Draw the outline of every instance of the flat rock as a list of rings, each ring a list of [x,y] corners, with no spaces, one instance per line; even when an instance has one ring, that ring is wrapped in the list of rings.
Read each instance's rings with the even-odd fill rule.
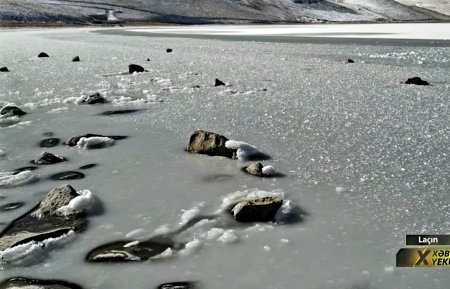
[[[9,69],[6,67],[1,67],[0,70],[0,72],[9,72]]]
[[[19,172],[28,171],[33,171],[39,168],[35,166],[25,166],[27,167],[22,167],[14,170],[13,176],[14,175],[21,173]]]
[[[82,179],[86,176],[83,173],[75,171],[67,171],[65,172],[57,173],[50,176],[50,179],[55,180],[69,180]]]
[[[10,203],[0,206],[0,211],[11,211],[19,208],[23,206],[26,203],[20,202],[13,202],[15,203]]]
[[[15,277],[6,280],[0,283],[0,289],[18,289],[16,288],[30,289],[82,289],[82,287],[76,284],[61,280],[50,280],[32,279],[20,277]]]
[[[229,140],[225,136],[211,132],[200,130],[198,130],[191,135],[189,141],[186,151],[192,153],[204,154],[211,156],[221,156],[231,158],[236,158],[236,150],[229,149],[225,147],[225,143]]]
[[[425,86],[430,85],[428,81],[423,80],[419,77],[415,77],[407,79],[404,83],[407,84],[417,85],[421,85]]]
[[[225,83],[220,80],[216,78],[215,81],[215,87],[221,86],[225,86]]]
[[[14,106],[9,105],[4,107],[0,110],[0,115],[11,116],[22,116],[26,114],[26,112],[25,112],[19,108],[20,107]]]
[[[44,52],[40,52],[42,53],[39,53],[37,57],[39,58],[48,57],[50,56],[46,53]]]
[[[276,213],[278,209],[282,206],[283,202],[282,198],[276,197],[267,197],[263,198],[258,198],[247,200],[241,201],[234,205],[229,209],[229,213],[233,215],[234,219],[239,222],[266,222],[273,221]]]
[[[94,167],[98,165],[96,164],[86,164],[88,165],[84,165],[78,168],[81,170],[89,169]]]
[[[198,282],[186,281],[181,281],[177,282],[171,282],[162,284],[157,287],[159,289],[194,289],[198,288],[197,283]]]
[[[60,139],[58,138],[49,138],[42,140],[39,144],[39,146],[42,148],[53,147],[57,146],[60,142]]]
[[[130,64],[131,65],[128,65],[130,75],[131,74],[136,72],[137,73],[144,72],[145,70],[142,66],[135,64]]]
[[[41,165],[54,164],[58,163],[63,162],[66,160],[64,157],[58,156],[48,152],[42,152],[36,159],[32,161],[32,163]]]
[[[99,93],[97,91],[97,93],[90,95],[84,98],[81,102],[81,104],[102,104],[107,102],[105,98]]]
[[[164,238],[155,238],[146,241],[138,242],[134,242],[127,240],[116,241],[102,245],[90,251],[86,257],[86,261],[99,263],[100,262],[112,263],[115,262],[139,262],[148,260],[154,258],[158,258],[159,255],[170,248],[174,248],[175,244],[172,240]]]
[[[72,62],[80,62],[80,57],[79,56],[75,56],[72,60]]]
[[[40,203],[28,212],[15,220],[0,233],[0,251],[22,244],[28,243],[34,241],[39,242],[51,238],[56,238],[68,233],[70,231],[83,231],[87,225],[87,221],[84,213],[76,213],[64,216],[58,213],[58,209],[68,204],[71,200],[79,195],[70,185],[64,185],[51,191],[44,197]]]

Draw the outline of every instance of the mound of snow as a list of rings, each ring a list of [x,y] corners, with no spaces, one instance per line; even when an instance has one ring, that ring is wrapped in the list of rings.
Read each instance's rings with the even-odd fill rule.
[[[87,137],[82,137],[77,143],[77,147],[85,149],[89,149],[103,147],[112,146],[115,142],[114,140],[108,137],[93,137],[85,138]]]
[[[256,147],[241,141],[229,140],[225,143],[225,147],[229,149],[237,150],[237,157],[238,159],[243,161],[250,160],[255,156],[262,153],[256,148]]]
[[[94,196],[91,191],[87,190],[81,190],[83,191],[78,191],[79,196],[78,196],[74,198],[65,206],[60,207],[57,211],[61,214],[65,216],[77,213],[84,212],[88,212],[94,204],[95,200]]]
[[[14,172],[0,172],[0,188],[3,187],[11,187],[21,185],[33,180],[34,176],[32,172],[28,170],[15,174]]]

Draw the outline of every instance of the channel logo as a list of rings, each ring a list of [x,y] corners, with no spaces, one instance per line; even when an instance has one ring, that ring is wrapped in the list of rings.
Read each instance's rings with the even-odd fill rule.
[[[398,251],[396,257],[396,267],[427,267],[450,268],[450,235],[408,235],[406,238],[406,246],[416,246],[414,247],[403,248]],[[437,246],[449,246],[447,247],[435,247]]]

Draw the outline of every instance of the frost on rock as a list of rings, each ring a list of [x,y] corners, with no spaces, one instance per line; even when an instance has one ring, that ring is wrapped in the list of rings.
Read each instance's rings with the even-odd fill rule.
[[[79,196],[76,197],[71,200],[67,205],[61,207],[56,211],[58,212],[62,215],[67,216],[73,214],[84,212],[88,212],[91,208],[93,205],[95,201],[94,196],[89,190],[81,190],[83,191],[78,191]]]
[[[108,137],[83,137],[81,138],[80,138],[76,145],[78,147],[84,149],[90,149],[106,147],[114,145],[115,141],[112,139]]]
[[[28,170],[27,170],[17,173],[13,172],[0,172],[0,188],[3,187],[12,187],[17,186],[28,183],[34,179],[34,176],[32,172]]]

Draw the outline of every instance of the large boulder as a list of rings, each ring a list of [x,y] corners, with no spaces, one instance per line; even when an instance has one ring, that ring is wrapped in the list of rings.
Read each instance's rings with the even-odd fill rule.
[[[0,284],[0,289],[16,289],[20,288],[27,289],[44,289],[42,288],[49,289],[81,289],[82,287],[76,284],[61,280],[50,280],[32,279],[20,277],[16,277],[5,280]]]
[[[32,163],[41,165],[54,164],[58,163],[63,162],[66,160],[64,157],[61,157],[48,152],[42,152],[36,159],[32,161]]]
[[[275,220],[275,215],[277,211],[283,205],[283,200],[279,197],[265,197],[241,201],[234,205],[229,208],[229,213],[233,215],[234,219],[239,222],[267,222]]]
[[[191,135],[189,141],[186,151],[192,153],[204,154],[211,156],[221,156],[231,158],[236,158],[236,150],[230,149],[225,146],[225,143],[229,140],[225,136],[211,132],[200,130],[198,130]]]
[[[26,112],[25,112],[18,107],[16,106],[9,105],[4,107],[0,110],[0,115],[9,116],[22,116],[26,114]]]
[[[256,162],[244,168],[244,171],[248,173],[249,174],[256,176],[262,177],[264,176],[262,171],[263,167],[263,166],[260,162]]]
[[[145,70],[142,66],[135,64],[131,64],[127,67],[129,68],[129,73],[131,74],[136,72],[137,73],[144,72]]]
[[[40,203],[31,210],[15,220],[0,233],[0,252],[22,244],[33,242],[40,242],[50,238],[57,238],[72,231],[77,232],[83,231],[87,225],[87,220],[83,211],[75,211],[70,214],[64,214],[60,212],[60,208],[68,205],[72,200],[80,195],[69,185],[64,185],[54,189],[47,194]]]

